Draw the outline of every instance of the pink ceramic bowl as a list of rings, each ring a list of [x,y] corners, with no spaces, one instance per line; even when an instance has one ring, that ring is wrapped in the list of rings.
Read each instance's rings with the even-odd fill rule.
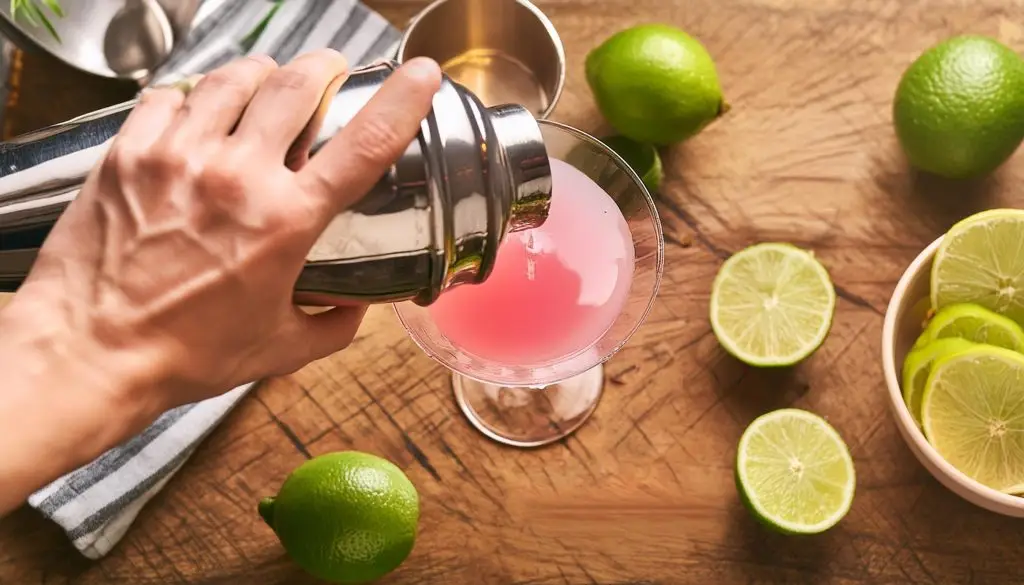
[[[930,276],[934,255],[941,241],[941,236],[919,254],[903,274],[893,293],[884,317],[882,344],[883,369],[891,406],[900,433],[916,457],[936,479],[959,496],[978,506],[1003,515],[1024,518],[1024,498],[1007,495],[985,486],[970,478],[945,461],[929,443],[906,407],[902,395],[900,381],[904,358],[920,333],[922,324],[930,305]]]

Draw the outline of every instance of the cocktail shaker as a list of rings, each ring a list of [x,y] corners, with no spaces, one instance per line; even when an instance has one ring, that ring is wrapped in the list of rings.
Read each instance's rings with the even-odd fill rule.
[[[362,200],[337,216],[313,246],[295,286],[296,302],[306,305],[334,305],[412,300],[426,306],[448,288],[462,283],[480,283],[486,279],[494,263],[498,246],[507,232],[536,227],[545,220],[551,197],[550,167],[539,126],[529,111],[518,105],[485,107],[476,96],[446,76],[418,135],[392,167]],[[23,282],[47,233],[79,190],[91,168],[101,159],[136,100],[97,111],[14,139],[0,145],[0,291],[13,292]],[[397,66],[391,61],[355,70],[335,94],[326,96],[308,131],[296,141],[296,148],[309,148],[311,156],[352,119]]]

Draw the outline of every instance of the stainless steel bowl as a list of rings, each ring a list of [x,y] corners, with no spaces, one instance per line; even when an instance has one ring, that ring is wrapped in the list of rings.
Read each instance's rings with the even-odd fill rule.
[[[400,43],[397,58],[401,62],[419,56],[430,57],[437,61],[450,77],[477,95],[486,106],[514,103],[522,105],[538,118],[548,118],[557,104],[565,79],[565,55],[561,39],[551,22],[537,7],[527,0],[436,0],[417,15],[409,24]]]
[[[76,0],[61,2],[65,13],[63,18],[49,17],[60,38],[55,38],[46,28],[26,22],[24,18],[15,19],[10,10],[10,2],[0,1],[0,31],[23,49],[44,51],[73,67],[102,77],[142,80],[146,78],[167,59],[177,42],[185,38],[199,5],[199,0]]]

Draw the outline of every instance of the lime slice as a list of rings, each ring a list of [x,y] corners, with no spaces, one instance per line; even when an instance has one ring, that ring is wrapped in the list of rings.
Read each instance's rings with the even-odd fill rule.
[[[813,534],[823,532],[838,523],[850,509],[855,491],[855,472],[851,456],[841,436],[821,417],[799,409],[782,409],[763,415],[752,422],[743,434],[739,444],[736,465],[736,481],[742,499],[753,514],[768,526],[789,534]]]
[[[908,408],[919,427],[921,423],[921,401],[925,385],[933,363],[937,359],[951,355],[975,346],[972,342],[956,337],[950,337],[936,340],[922,347],[910,352],[905,359],[902,374],[902,385],[903,397]]]
[[[625,137],[616,135],[602,138],[601,141],[620,156],[637,174],[647,188],[652,194],[657,192],[663,177],[663,169],[661,160],[656,148],[652,145],[640,143]]]
[[[1018,496],[1024,496],[1024,484],[1020,484],[1004,490],[1008,494]]]
[[[922,425],[927,438],[943,458],[966,475],[991,488],[1009,493],[1019,491],[1024,481],[1024,355],[1001,348],[979,345],[973,348],[936,360],[926,384],[922,401]]]
[[[723,347],[743,362],[757,366],[786,366],[795,364],[813,353],[823,342],[830,328],[835,307],[835,292],[827,271],[809,252],[785,243],[762,243],[747,248],[733,255],[723,264],[714,281],[710,301],[710,318],[713,331]]]
[[[1007,316],[1018,323],[1024,323],[1024,245],[1024,210],[1008,209],[996,209],[975,214],[954,225],[943,238],[933,263],[931,279],[931,301],[936,309],[959,303],[975,303]]]
[[[915,350],[940,339],[956,337],[977,343],[982,343],[1019,351],[1024,348],[1024,330],[1012,320],[975,304],[966,303],[944,307],[935,314],[915,344]]]

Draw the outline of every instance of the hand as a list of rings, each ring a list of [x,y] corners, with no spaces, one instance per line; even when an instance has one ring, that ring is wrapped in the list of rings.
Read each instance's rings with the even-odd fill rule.
[[[293,287],[309,250],[335,214],[362,197],[413,140],[440,84],[440,70],[433,61],[416,59],[399,68],[351,123],[312,158],[286,159],[289,149],[311,119],[326,90],[347,74],[347,66],[341,54],[327,50],[306,54],[281,67],[265,56],[237,60],[205,76],[188,95],[171,88],[146,91],[99,165],[52,230],[27,281],[0,317],[0,364],[7,379],[21,379],[29,389],[53,385],[54,400],[93,400],[89,404],[118,405],[111,418],[130,410],[132,423],[104,433],[103,444],[125,439],[170,407],[217,395],[241,383],[267,376],[287,373],[349,345],[365,309],[343,306],[312,316],[293,304]],[[60,375],[73,380],[75,388],[56,388]]]

